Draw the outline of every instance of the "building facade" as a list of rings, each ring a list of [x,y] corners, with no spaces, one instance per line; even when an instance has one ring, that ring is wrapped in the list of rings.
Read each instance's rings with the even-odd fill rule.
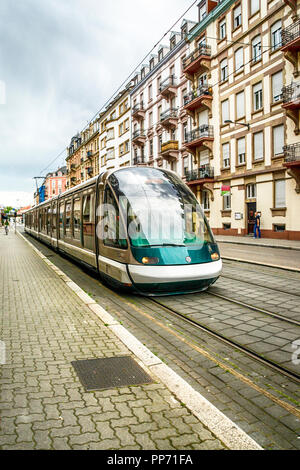
[[[99,117],[89,124],[87,128],[73,137],[67,150],[68,154],[66,161],[67,165],[67,183],[66,188],[68,189],[91,178],[99,173]]]
[[[67,178],[67,167],[66,166],[59,168],[57,171],[48,173],[43,184],[44,184],[45,188],[45,200],[50,199],[62,193],[66,190]]]
[[[203,206],[215,234],[242,235],[253,234],[255,211],[260,212],[263,237],[300,239],[300,170],[299,133],[300,81],[295,83],[299,74],[299,2],[288,0],[250,0],[211,2],[207,0],[200,3],[199,8],[204,14],[188,36],[189,52],[183,59],[183,72],[191,85],[191,92],[183,108],[192,116],[192,129],[186,134],[184,145],[191,155],[186,173],[186,180]]]
[[[129,87],[122,91],[110,102],[105,111],[100,114],[99,121],[99,163],[100,171],[115,169],[126,166],[129,166],[131,158],[130,155],[130,125],[131,121],[130,106]]]
[[[184,174],[184,162],[189,154],[183,146],[184,136],[188,130],[190,117],[182,107],[183,100],[189,90],[189,82],[183,73],[182,60],[188,48],[186,41],[187,35],[196,23],[184,20],[181,26],[181,32],[171,32],[168,44],[159,46],[156,54],[151,55],[147,64],[143,65],[140,71],[133,79],[133,87],[131,91],[131,105],[132,125],[131,129],[132,151],[132,165],[146,165],[171,169],[181,176]]]

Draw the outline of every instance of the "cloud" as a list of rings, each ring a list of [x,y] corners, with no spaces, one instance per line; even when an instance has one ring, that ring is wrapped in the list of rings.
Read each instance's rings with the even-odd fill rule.
[[[72,136],[80,131],[115,91],[144,56],[192,2],[191,0],[130,0],[126,2],[119,0],[108,1],[100,0],[24,0],[20,1],[0,0],[0,82],[5,84],[6,104],[0,104],[0,190],[34,192],[35,184],[32,178],[40,173],[69,143]],[[64,161],[60,157],[50,169],[54,169]],[[187,17],[195,19],[197,11],[193,10]]]

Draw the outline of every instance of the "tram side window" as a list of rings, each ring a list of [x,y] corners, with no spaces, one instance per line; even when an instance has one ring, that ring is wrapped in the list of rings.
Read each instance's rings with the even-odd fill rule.
[[[72,205],[70,200],[69,199],[66,203],[65,210],[65,234],[69,236],[71,236],[71,209]]]
[[[81,200],[80,198],[76,198],[73,202],[73,229],[74,233],[73,235],[75,239],[80,240],[81,236]]]
[[[50,234],[51,230],[51,207],[52,206],[48,207],[47,212],[47,234]]]
[[[127,240],[123,238],[119,237],[126,232],[120,230],[120,223],[122,223],[120,219],[119,211],[119,207],[113,194],[110,188],[108,186],[105,191],[104,202],[107,206],[107,209],[104,214],[104,245],[111,247],[122,249],[127,249]]]
[[[56,205],[53,206],[52,215],[52,231],[55,231],[57,227],[56,224],[57,219],[56,218],[57,214]]]
[[[63,225],[64,209],[64,203],[61,203],[59,207],[59,226],[60,234],[60,238],[63,238]]]

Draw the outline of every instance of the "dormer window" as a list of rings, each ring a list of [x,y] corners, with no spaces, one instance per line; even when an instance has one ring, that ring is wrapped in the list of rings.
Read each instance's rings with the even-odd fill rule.
[[[188,33],[187,28],[187,23],[186,25],[182,27],[181,32],[181,39],[184,39],[187,35],[187,31]]]
[[[145,71],[144,67],[141,71],[141,78],[144,78],[145,76]]]
[[[151,71],[154,67],[154,59],[153,57],[150,61],[150,69]]]
[[[205,2],[200,6],[199,7],[199,22],[200,22],[206,17],[207,13],[207,9],[206,2]]]
[[[158,61],[160,62],[163,58],[163,50],[161,49],[158,53]]]
[[[172,50],[176,45],[176,36],[173,36],[170,40],[170,50]]]

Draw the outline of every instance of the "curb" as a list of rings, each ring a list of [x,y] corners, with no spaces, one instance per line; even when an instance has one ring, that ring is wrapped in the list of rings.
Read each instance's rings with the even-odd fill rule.
[[[18,234],[36,253],[62,280],[82,301],[125,345],[151,372],[162,383],[176,396],[179,401],[184,402],[188,409],[226,446],[231,450],[263,450],[263,448],[258,444],[239,427],[220,411],[198,392],[193,389],[188,383],[169,367],[165,364],[108,313],[102,306],[92,299],[75,283],[58,268],[46,257],[29,241],[17,230]]]

